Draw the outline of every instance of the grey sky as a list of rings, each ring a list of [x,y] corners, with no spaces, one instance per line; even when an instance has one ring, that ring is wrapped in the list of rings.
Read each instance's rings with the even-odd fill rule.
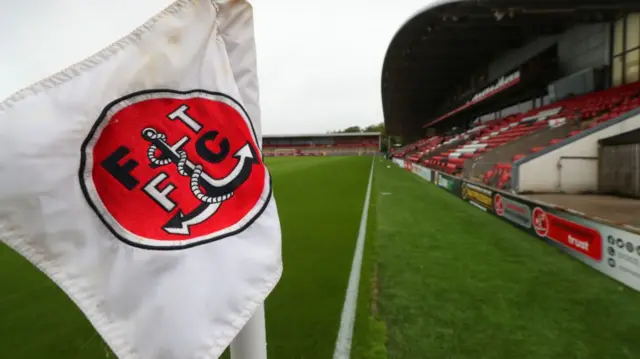
[[[382,121],[380,94],[380,79],[382,62],[387,45],[395,32],[406,19],[431,0],[405,0],[394,2],[379,0],[356,0],[328,3],[294,0],[252,0],[254,7],[263,126],[263,134],[324,132],[353,125],[366,125]],[[3,49],[0,58],[0,98],[5,98],[18,90],[90,55],[125,35],[173,1],[171,0],[121,0],[99,1],[73,0],[0,1],[0,43]]]

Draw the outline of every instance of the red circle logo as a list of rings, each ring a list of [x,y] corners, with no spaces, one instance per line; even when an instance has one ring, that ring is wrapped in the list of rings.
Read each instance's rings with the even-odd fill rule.
[[[534,229],[538,235],[542,237],[546,237],[549,229],[549,224],[546,212],[539,207],[535,207],[532,213],[532,221]]]
[[[498,214],[499,216],[503,216],[504,212],[504,205],[502,197],[500,194],[496,194],[494,198],[494,209],[497,215]]]
[[[265,209],[271,197],[271,181],[258,147],[258,140],[248,115],[239,102],[224,94],[197,90],[186,92],[167,90],[153,90],[134,93],[110,103],[96,122],[82,146],[80,174],[80,184],[89,204],[102,221],[117,238],[133,246],[150,249],[180,249],[217,240],[240,232],[249,226]]]

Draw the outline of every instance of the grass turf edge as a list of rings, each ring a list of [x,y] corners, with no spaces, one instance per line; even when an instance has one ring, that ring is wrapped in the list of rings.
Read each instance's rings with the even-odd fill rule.
[[[368,215],[366,239],[364,247],[364,252],[358,299],[352,351],[352,359],[387,359],[386,342],[386,325],[379,315],[378,304],[377,252],[376,248],[377,234],[377,201],[379,194],[376,173],[380,167],[386,165],[386,161],[374,160],[375,164]]]

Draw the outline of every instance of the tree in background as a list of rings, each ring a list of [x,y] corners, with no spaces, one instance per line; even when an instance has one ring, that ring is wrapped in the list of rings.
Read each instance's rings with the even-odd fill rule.
[[[358,126],[351,126],[337,132],[340,133],[354,133],[369,132],[364,130]]]

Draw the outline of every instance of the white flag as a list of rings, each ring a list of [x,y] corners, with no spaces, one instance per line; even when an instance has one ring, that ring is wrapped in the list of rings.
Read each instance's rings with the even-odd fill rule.
[[[0,104],[0,239],[40,268],[71,297],[120,359],[218,358],[278,282],[281,274],[281,231],[270,179],[261,154],[260,123],[252,11],[247,1],[179,0],[127,37],[94,56],[16,94]]]

